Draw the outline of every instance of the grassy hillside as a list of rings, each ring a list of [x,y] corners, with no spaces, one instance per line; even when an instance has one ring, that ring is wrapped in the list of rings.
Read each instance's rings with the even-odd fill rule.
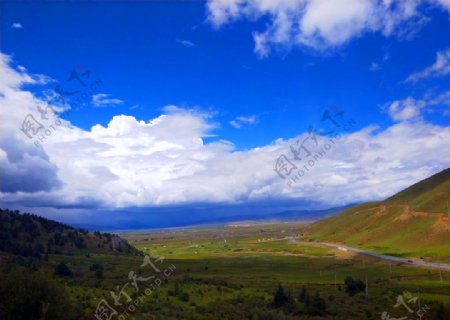
[[[445,170],[410,187],[381,202],[371,202],[356,206],[346,210],[339,214],[313,224],[308,231],[308,235],[315,240],[341,243],[382,253],[410,257],[419,257],[429,260],[450,262],[450,226],[447,211],[447,202],[450,198],[450,169]]]
[[[404,203],[409,205],[413,211],[435,212],[446,213],[447,215],[449,209],[448,207],[450,200],[450,168],[442,171],[430,177],[415,184],[387,199],[385,202],[390,204],[399,203]]]

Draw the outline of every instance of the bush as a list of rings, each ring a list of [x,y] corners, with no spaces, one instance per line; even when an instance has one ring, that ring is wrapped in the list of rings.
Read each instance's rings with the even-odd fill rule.
[[[21,319],[33,320],[42,319],[50,320],[69,319],[76,319],[74,308],[63,286],[47,276],[39,272],[34,272],[14,270],[10,272],[4,280],[0,281],[0,315],[0,319],[8,320]]]
[[[346,291],[350,297],[356,294],[365,290],[365,285],[363,281],[356,279],[355,281],[354,279],[350,277],[346,277],[344,282],[346,287]]]
[[[432,309],[434,314],[433,315],[432,319],[441,320],[443,320],[450,319],[450,304],[444,305],[444,303],[440,302],[436,305],[438,306]]]
[[[71,276],[72,274],[72,273],[68,266],[63,262],[60,262],[55,268],[55,274],[61,276]]]
[[[90,267],[91,272],[92,271],[103,270],[103,266],[101,264],[97,263],[93,263]]]
[[[189,301],[189,294],[185,292],[180,292],[177,297],[178,297],[178,299],[185,302]]]

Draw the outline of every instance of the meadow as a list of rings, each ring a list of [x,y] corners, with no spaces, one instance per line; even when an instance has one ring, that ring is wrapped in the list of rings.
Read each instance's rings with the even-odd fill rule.
[[[151,256],[164,256],[166,260],[176,266],[176,272],[160,292],[159,308],[151,309],[155,318],[162,319],[169,317],[193,319],[261,319],[296,318],[303,319],[328,317],[336,319],[379,319],[384,312],[397,317],[412,315],[408,310],[395,307],[399,295],[408,292],[418,298],[419,302],[430,307],[421,319],[439,319],[439,308],[450,303],[450,273],[434,269],[417,268],[402,264],[398,264],[321,246],[309,240],[305,232],[307,223],[276,223],[260,224],[242,223],[237,225],[125,233],[120,235],[138,249]],[[309,311],[300,297],[301,291],[306,290],[311,297],[318,295],[326,302],[326,312],[322,313],[316,310]],[[352,296],[347,293],[344,283],[346,276],[366,282],[368,288]],[[280,284],[291,302],[278,308],[273,307],[274,294]],[[174,315],[167,310],[178,310]]]
[[[73,247],[70,242],[37,258],[2,252],[0,258],[0,311],[5,319],[143,319],[249,319],[253,320],[278,319],[382,319],[409,317],[408,319],[448,319],[450,310],[450,272],[437,269],[413,267],[407,264],[395,263],[323,246],[313,241],[306,232],[310,224],[301,222],[242,223],[229,225],[124,232],[119,235],[133,247],[121,246],[115,251],[102,249],[110,244],[114,248],[119,238],[100,234],[86,235],[89,248]],[[75,231],[63,229],[63,236]],[[40,227],[41,237],[49,235]],[[405,304],[398,304],[400,298]]]

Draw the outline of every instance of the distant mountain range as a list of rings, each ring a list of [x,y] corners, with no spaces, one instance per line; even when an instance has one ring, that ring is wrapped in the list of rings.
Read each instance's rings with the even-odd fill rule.
[[[109,231],[128,230],[151,229],[156,229],[170,227],[180,227],[210,225],[212,224],[217,225],[245,221],[261,222],[272,221],[282,222],[287,221],[315,221],[326,218],[341,211],[353,205],[351,205],[321,210],[287,210],[262,214],[256,208],[253,212],[218,216],[212,214],[208,215],[201,213],[197,216],[193,213],[185,213],[188,217],[184,220],[180,219],[174,219],[165,225],[164,222],[167,222],[167,218],[170,214],[165,217],[157,213],[152,218],[152,212],[141,216],[143,220],[124,220],[117,224],[111,225],[75,223],[70,223],[70,225],[77,228],[81,228],[93,231]],[[239,211],[239,208],[230,208],[230,211]],[[154,221],[156,217],[160,217],[161,221]]]
[[[312,224],[307,233],[313,240],[339,243],[387,254],[403,256],[420,257],[426,259],[450,262],[450,226],[449,222],[450,214],[450,169],[446,169],[426,179],[421,181],[383,201],[365,203],[349,208],[338,214]]]

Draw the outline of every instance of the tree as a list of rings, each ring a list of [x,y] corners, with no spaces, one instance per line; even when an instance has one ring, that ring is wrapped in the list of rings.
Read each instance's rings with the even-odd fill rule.
[[[298,300],[300,301],[298,302],[303,302],[305,301],[306,293],[307,293],[306,290],[305,286],[302,286],[301,292],[300,292]]]
[[[279,308],[283,306],[288,300],[288,296],[285,293],[284,289],[280,283],[278,287],[278,288],[274,295],[273,300],[273,304],[275,308]]]
[[[322,316],[326,315],[327,311],[326,310],[327,308],[326,301],[322,298],[320,296],[317,292],[312,301],[313,312],[313,315],[317,315]]]
[[[311,301],[309,293],[306,291],[304,302],[305,311],[306,310],[308,310],[311,304]]]

